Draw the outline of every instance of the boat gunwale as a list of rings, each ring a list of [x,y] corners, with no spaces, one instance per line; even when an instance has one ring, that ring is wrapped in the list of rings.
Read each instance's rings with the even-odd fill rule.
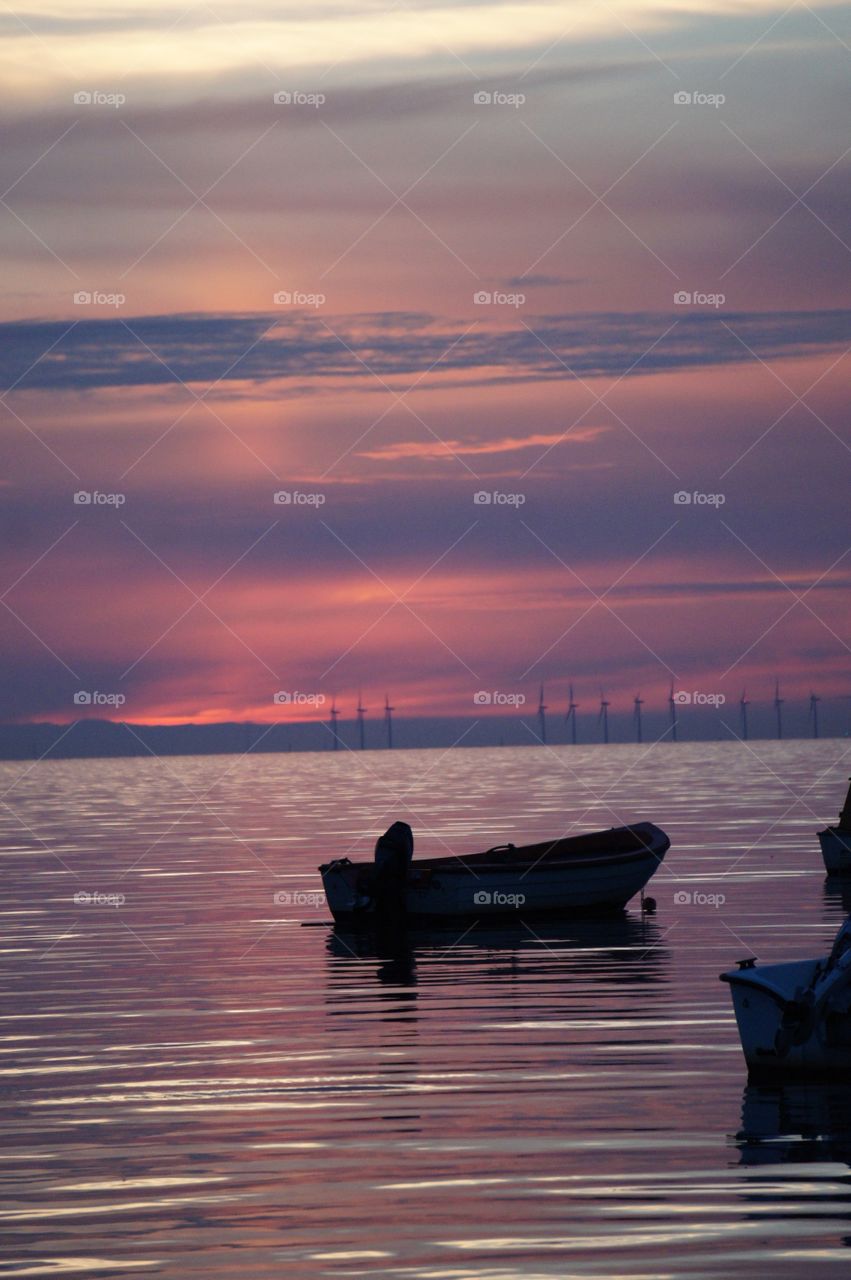
[[[422,871],[475,875],[479,873],[509,875],[513,872],[528,875],[535,872],[618,866],[642,859],[652,858],[661,863],[670,846],[670,838],[653,823],[638,823],[633,826],[609,829],[580,836],[516,847],[510,853],[507,845],[473,854],[430,858],[412,862],[408,870],[409,876]],[[652,832],[649,840],[622,851],[591,853],[584,855],[559,856],[558,846],[575,841],[578,846],[583,839],[604,837],[612,832]],[[348,866],[356,870],[372,868],[375,862],[348,860]],[[318,869],[323,875],[342,859],[335,859],[330,862],[321,864]],[[507,854],[502,860],[491,862],[480,861],[495,852]],[[549,850],[540,855],[533,852],[540,849]]]
[[[725,971],[719,975],[719,979],[732,987],[736,985],[758,991],[769,997],[784,1009],[794,998],[794,992],[785,991],[774,982],[764,971],[769,968],[776,968],[781,966],[770,965],[761,970],[756,966],[746,969]],[[785,962],[791,965],[815,965],[813,979],[819,974],[818,966],[826,964],[828,957],[822,956],[813,961],[812,958],[800,961]]]

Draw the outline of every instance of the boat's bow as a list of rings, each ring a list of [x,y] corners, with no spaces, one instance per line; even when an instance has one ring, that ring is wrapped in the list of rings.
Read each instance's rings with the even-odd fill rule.
[[[724,972],[719,977],[730,985],[735,1015],[745,1058],[751,1070],[776,1072],[848,1070],[851,1066],[851,923],[849,919],[840,930],[828,956],[787,963],[757,966],[752,958],[740,962],[737,969]]]

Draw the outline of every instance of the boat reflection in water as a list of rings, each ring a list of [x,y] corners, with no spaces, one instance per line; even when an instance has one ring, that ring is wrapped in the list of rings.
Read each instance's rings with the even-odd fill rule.
[[[771,1237],[776,1230],[783,1233],[790,1256],[795,1246],[803,1250],[812,1239],[819,1238],[821,1258],[839,1261],[844,1275],[848,1272],[847,1255],[841,1256],[851,1243],[851,1084],[779,1083],[775,1085],[749,1084],[744,1090],[742,1105],[742,1128],[734,1137],[739,1150],[742,1182],[737,1193],[744,1206],[745,1231],[757,1233],[760,1238]],[[803,1268],[794,1274],[807,1274],[808,1268]],[[758,1274],[780,1274],[771,1270]]]
[[[372,931],[334,926],[328,933],[323,1007],[335,1045],[345,1057],[351,1078],[349,1110],[355,1117],[359,1095],[367,1108],[383,1097],[382,1124],[401,1142],[417,1136],[442,1145],[452,1133],[469,1131],[471,1108],[479,1117],[480,1141],[534,1149],[535,1142],[574,1141],[577,1122],[575,1098],[579,1089],[598,1099],[609,1090],[613,1106],[623,1107],[626,1094],[659,1070],[649,1057],[667,1058],[672,1034],[662,1011],[669,994],[669,954],[657,925],[626,916],[616,920],[471,925]],[[624,1061],[632,1064],[629,1079],[624,1078]]]
[[[844,915],[851,915],[851,879],[848,875],[828,874],[825,878],[823,884],[823,899],[826,906],[832,909],[827,918],[833,920],[836,909],[840,909]]]
[[[614,972],[622,983],[655,983],[663,980],[669,956],[663,942],[664,932],[652,921],[624,914],[620,917],[553,922],[496,924],[484,922],[460,929],[456,926],[413,927],[368,931],[335,925],[329,934],[327,945],[329,956],[345,965],[355,961],[380,962],[373,971],[380,982],[402,985],[415,985],[418,976],[445,984],[448,964],[458,971],[450,980],[467,981],[541,975],[542,963],[548,977],[575,977],[587,980],[611,981]]]
[[[749,1084],[745,1087],[742,1102],[742,1126],[734,1139],[741,1154],[741,1164],[751,1166],[839,1163],[851,1165],[851,1083],[839,1084],[815,1082],[801,1083]]]

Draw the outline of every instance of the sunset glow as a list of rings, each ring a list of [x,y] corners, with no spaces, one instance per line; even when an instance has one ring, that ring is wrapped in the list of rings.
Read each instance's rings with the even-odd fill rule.
[[[627,702],[641,689],[661,707],[672,683],[767,697],[778,678],[788,698],[844,699],[848,666],[849,254],[847,124],[835,104],[846,92],[851,34],[847,8],[664,2],[604,4],[337,5],[174,12],[166,6],[60,5],[0,24],[0,65],[8,88],[3,133],[2,511],[3,720],[65,722],[96,715],[142,723],[315,720],[360,689],[377,715],[388,689],[400,716],[471,715],[476,689],[551,689],[564,702],[568,683]],[[121,707],[74,704],[79,689],[121,692]],[[316,694],[312,703],[274,703],[281,689]]]

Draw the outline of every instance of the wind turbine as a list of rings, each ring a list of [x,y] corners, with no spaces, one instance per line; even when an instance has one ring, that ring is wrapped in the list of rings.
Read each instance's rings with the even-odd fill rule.
[[[540,739],[543,744],[546,744],[546,722],[545,713],[547,708],[544,699],[544,687],[542,682],[540,686],[539,697],[538,713],[540,732]]]
[[[677,723],[676,704],[674,696],[674,685],[672,680],[670,685],[668,701],[671,725],[671,741],[677,742]]]
[[[634,718],[636,729],[636,740],[639,744],[643,742],[642,731],[642,710],[643,700],[638,693],[634,699]]]
[[[338,750],[339,742],[337,728],[337,723],[339,711],[336,705],[336,695],[332,695],[332,703],[330,711],[331,731],[333,744],[332,748],[334,751]]]
[[[775,680],[775,688],[774,707],[776,716],[777,738],[779,740],[783,739],[782,718],[782,706],[784,701],[780,696],[779,679]]]
[[[818,711],[818,704],[821,699],[811,691],[809,705],[809,712],[812,723],[813,731],[813,738],[817,739],[819,736]]]
[[[574,693],[572,683],[569,686],[569,701],[568,708],[565,719],[571,726],[571,743],[576,746],[577,737],[576,714],[578,705],[574,700]]]
[[[603,742],[607,745],[609,741],[608,724],[608,713],[609,701],[605,699],[604,692],[601,686],[601,694],[600,709],[598,717],[598,723],[602,721],[603,731]]]
[[[359,687],[358,698],[357,715],[359,730],[359,746],[362,751],[365,747],[364,726],[364,718],[367,709],[362,704],[362,695]]]
[[[387,731],[387,745],[388,749],[392,749],[393,745],[392,732],[392,712],[396,709],[389,704],[389,696],[385,694],[384,712]]]
[[[747,709],[749,704],[749,700],[746,694],[746,690],[743,690],[739,703],[741,717],[742,735],[742,741],[748,741],[748,714]]]

